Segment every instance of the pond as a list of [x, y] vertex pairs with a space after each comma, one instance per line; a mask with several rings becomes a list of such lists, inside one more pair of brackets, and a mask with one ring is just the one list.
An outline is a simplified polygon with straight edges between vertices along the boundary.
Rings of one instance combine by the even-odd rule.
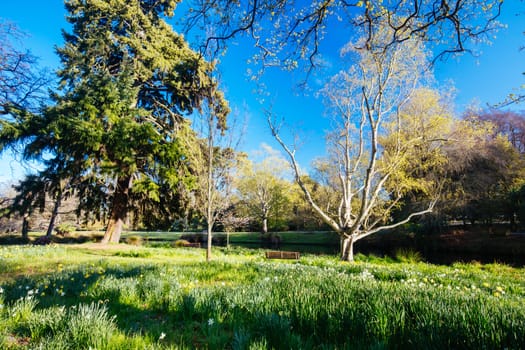
[[[471, 262], [478, 262], [484, 264], [494, 263], [495, 262], [517, 267], [521, 267], [525, 266], [525, 256], [517, 254], [495, 255], [497, 254], [477, 254], [465, 252], [455, 252], [435, 251], [423, 248], [424, 249], [412, 249], [420, 253], [423, 261], [433, 264], [450, 265], [460, 262], [466, 263]], [[246, 248], [257, 249], [263, 248], [267, 249], [287, 251], [295, 251], [306, 254], [327, 255], [339, 256], [339, 246], [335, 245], [294, 244], [287, 244], [283, 243], [276, 247], [272, 247], [266, 244], [258, 243], [234, 243], [230, 245]], [[387, 257], [395, 258], [397, 248], [391, 249], [377, 249], [377, 247], [369, 247], [365, 245], [360, 246], [356, 244], [354, 254], [374, 255], [380, 257]]]

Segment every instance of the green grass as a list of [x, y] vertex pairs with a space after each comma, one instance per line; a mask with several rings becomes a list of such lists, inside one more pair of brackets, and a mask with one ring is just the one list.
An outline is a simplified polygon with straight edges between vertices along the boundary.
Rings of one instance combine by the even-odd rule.
[[233, 249], [214, 249], [214, 261], [206, 264], [203, 249], [185, 248], [160, 248], [114, 245], [103, 248], [92, 243], [72, 246], [58, 245], [42, 247], [18, 246], [0, 247], [0, 349], [182, 349], [344, 349], [399, 348], [426, 349], [460, 348], [465, 349], [496, 348], [520, 349], [525, 347], [525, 270], [502, 265], [458, 264], [448, 267], [421, 263], [408, 252], [400, 253], [400, 262], [359, 255], [355, 264], [342, 263], [335, 257], [304, 256], [297, 262], [265, 260], [263, 250]]

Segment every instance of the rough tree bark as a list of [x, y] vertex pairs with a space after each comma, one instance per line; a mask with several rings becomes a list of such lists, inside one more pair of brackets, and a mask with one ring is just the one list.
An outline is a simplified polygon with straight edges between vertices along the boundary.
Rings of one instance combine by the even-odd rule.
[[101, 242], [102, 244], [113, 243], [118, 243], [122, 232], [123, 225], [128, 213], [128, 205], [129, 191], [131, 187], [132, 180], [131, 176], [125, 176], [117, 178], [117, 185], [114, 195], [110, 219], [103, 238]]

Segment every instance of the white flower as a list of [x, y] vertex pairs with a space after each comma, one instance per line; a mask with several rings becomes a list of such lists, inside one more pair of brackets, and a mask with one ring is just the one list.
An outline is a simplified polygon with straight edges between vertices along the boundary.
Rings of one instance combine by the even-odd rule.
[[165, 338], [166, 334], [163, 332], [162, 332], [159, 337], [159, 340], [163, 340]]
[[209, 318], [211, 319], [208, 319], [208, 325], [211, 326], [215, 323], [214, 319], [213, 318]]
[[4, 291], [4, 290], [1, 286], [0, 288], [0, 293], [1, 295]]

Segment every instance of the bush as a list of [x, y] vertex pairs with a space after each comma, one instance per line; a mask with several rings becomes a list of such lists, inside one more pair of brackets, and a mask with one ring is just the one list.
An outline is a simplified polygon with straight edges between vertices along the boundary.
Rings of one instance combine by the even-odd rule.
[[408, 248], [401, 248], [396, 250], [395, 254], [395, 258], [398, 262], [409, 263], [415, 263], [422, 262], [423, 260], [421, 253], [412, 249]]
[[174, 241], [172, 244], [173, 247], [185, 247], [189, 245], [191, 243], [187, 240], [183, 239], [181, 239]]
[[142, 246], [143, 244], [143, 239], [142, 237], [137, 235], [133, 235], [133, 236], [126, 237], [125, 242], [130, 245], [138, 246]]
[[65, 224], [60, 224], [55, 227], [55, 232], [56, 230], [57, 235], [64, 236], [66, 236], [70, 234], [76, 230], [75, 226], [69, 224], [63, 223]]

